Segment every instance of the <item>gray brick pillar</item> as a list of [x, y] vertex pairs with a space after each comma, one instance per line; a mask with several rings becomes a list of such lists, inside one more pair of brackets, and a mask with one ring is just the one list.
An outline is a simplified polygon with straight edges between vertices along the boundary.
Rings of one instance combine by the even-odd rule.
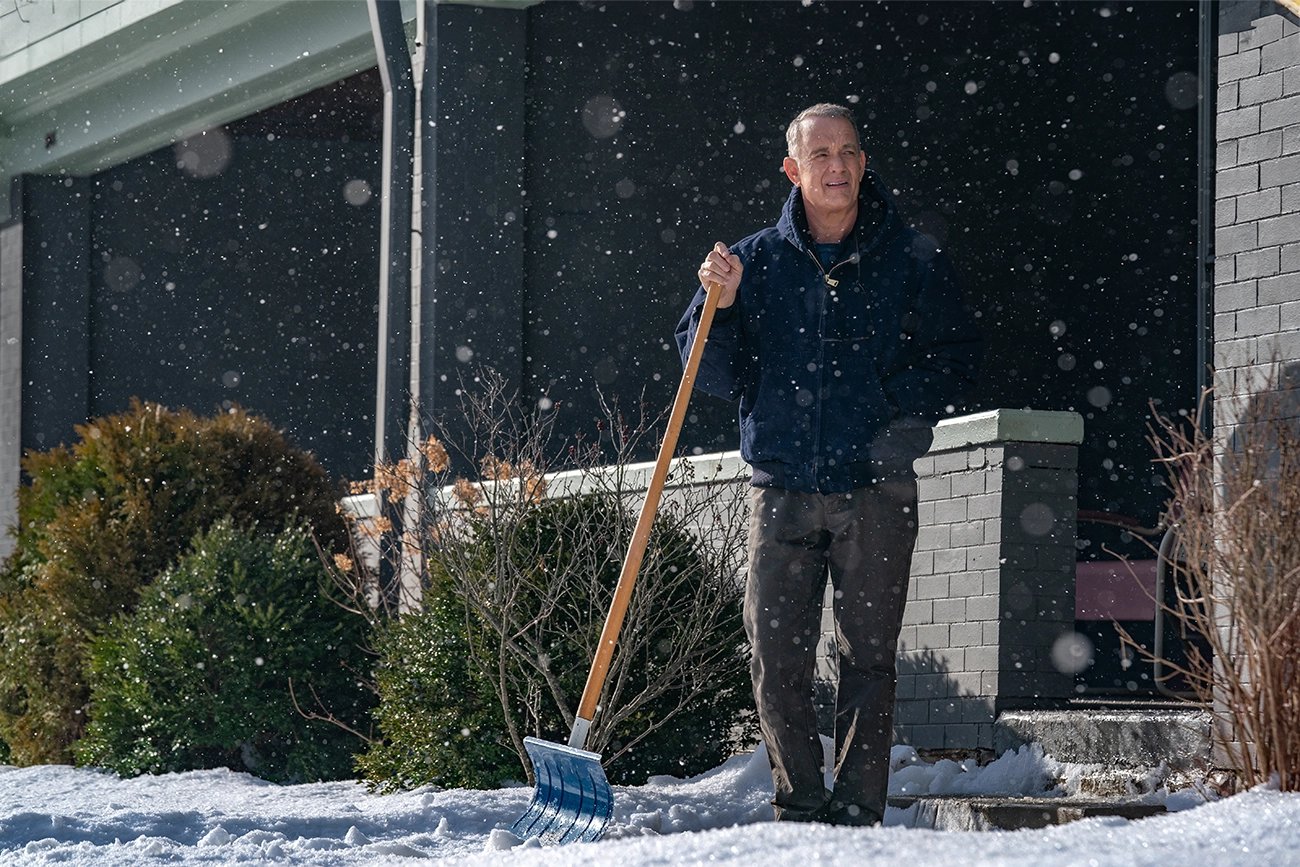
[[899, 741], [924, 749], [992, 749], [995, 717], [1001, 709], [1052, 706], [1073, 695], [1074, 677], [1053, 665], [1052, 652], [1058, 639], [1073, 634], [1077, 474], [1077, 444], [1082, 441], [1083, 418], [1076, 413], [1001, 409], [942, 421], [936, 427], [932, 450], [918, 461], [918, 535], [904, 624], [900, 639], [896, 728]]

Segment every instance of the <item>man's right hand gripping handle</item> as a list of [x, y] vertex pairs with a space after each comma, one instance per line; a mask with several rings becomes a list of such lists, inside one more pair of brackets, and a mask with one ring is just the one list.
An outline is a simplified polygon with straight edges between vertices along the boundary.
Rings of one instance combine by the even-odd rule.
[[698, 271], [701, 286], [707, 286], [711, 281], [721, 285], [722, 291], [717, 304], [720, 309], [728, 308], [734, 304], [743, 272], [743, 267], [739, 258], [729, 252], [727, 246], [717, 241]]

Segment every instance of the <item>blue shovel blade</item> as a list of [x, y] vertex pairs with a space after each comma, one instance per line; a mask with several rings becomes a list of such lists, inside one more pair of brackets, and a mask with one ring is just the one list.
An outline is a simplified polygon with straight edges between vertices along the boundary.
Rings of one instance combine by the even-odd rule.
[[599, 754], [528, 737], [525, 746], [534, 768], [536, 787], [533, 798], [527, 810], [511, 827], [511, 832], [522, 838], [538, 837], [544, 843], [592, 842], [599, 839], [612, 815], [613, 793], [601, 766]]

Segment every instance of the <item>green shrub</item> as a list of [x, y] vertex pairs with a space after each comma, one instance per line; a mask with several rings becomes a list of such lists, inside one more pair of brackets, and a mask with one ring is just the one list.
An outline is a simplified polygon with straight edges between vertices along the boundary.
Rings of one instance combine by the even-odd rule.
[[[597, 494], [573, 499], [520, 499], [509, 509], [459, 510], [459, 529], [441, 525], [424, 551], [430, 576], [420, 612], [390, 624], [380, 642], [378, 727], [384, 736], [358, 762], [373, 786], [385, 790], [427, 783], [487, 787], [528, 773], [519, 753], [522, 734], [567, 743], [570, 726], [558, 707], [562, 701], [575, 711], [634, 523], [616, 497]], [[734, 752], [746, 735], [746, 712], [752, 705], [742, 633], [740, 594], [734, 575], [719, 571], [691, 534], [665, 516], [655, 524], [619, 649], [621, 655], [603, 695], [612, 709], [599, 714], [589, 748], [603, 752], [611, 782], [639, 785], [651, 774], [693, 775], [715, 766]]]
[[377, 637], [376, 648], [380, 662], [375, 674], [380, 701], [373, 714], [382, 737], [357, 758], [357, 766], [376, 790], [388, 792], [430, 784], [446, 787], [494, 788], [522, 775], [514, 750], [506, 739], [499, 702], [484, 678], [476, 676], [465, 633], [464, 609], [445, 585], [426, 594], [424, 608], [387, 622]]
[[128, 412], [97, 419], [77, 429], [79, 442], [23, 458], [27, 483], [19, 490], [19, 528], [15, 553], [0, 567], [0, 733], [17, 765], [71, 761], [70, 745], [82, 734], [89, 693], [83, 665], [91, 638], [112, 617], [134, 611], [141, 590], [184, 551], [193, 537], [228, 515], [241, 527], [280, 528], [291, 515], [309, 524], [327, 549], [344, 550], [348, 532], [336, 512], [337, 494], [311, 455], [297, 448], [267, 422], [238, 409], [206, 418], [135, 400]]
[[227, 518], [195, 541], [191, 551], [144, 590], [135, 613], [116, 616], [91, 644], [88, 669], [92, 698], [89, 727], [74, 747], [78, 762], [106, 767], [124, 776], [226, 766], [278, 782], [348, 778], [361, 739], [336, 724], [302, 715], [293, 701], [320, 717], [329, 714], [353, 730], [364, 725], [373, 704], [373, 692], [359, 682], [366, 623], [360, 616], [345, 611], [328, 598], [328, 577], [307, 531], [291, 527], [273, 538], [240, 530]]

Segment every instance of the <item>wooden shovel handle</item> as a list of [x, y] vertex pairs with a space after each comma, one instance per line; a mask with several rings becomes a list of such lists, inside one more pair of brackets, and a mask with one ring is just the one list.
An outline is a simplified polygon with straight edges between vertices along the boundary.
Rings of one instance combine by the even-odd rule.
[[611, 608], [604, 625], [595, 657], [578, 709], [577, 719], [588, 721], [593, 719], [647, 545], [654, 519], [689, 402], [694, 382], [722, 288], [720, 284], [710, 282], [700, 320], [674, 403], [649, 486], [616, 587]]

